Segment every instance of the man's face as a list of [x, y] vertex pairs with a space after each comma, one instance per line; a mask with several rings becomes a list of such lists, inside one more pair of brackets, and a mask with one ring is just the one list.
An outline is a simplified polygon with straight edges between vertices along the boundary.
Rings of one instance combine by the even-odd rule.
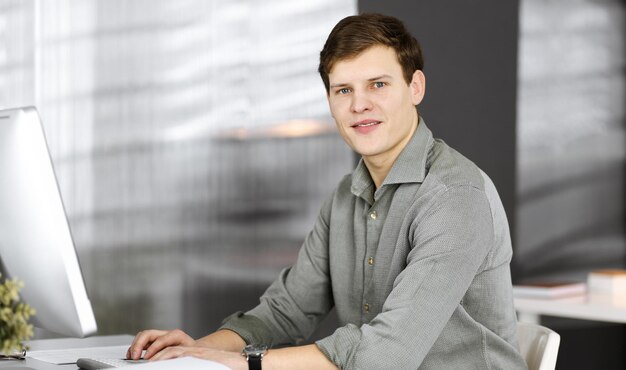
[[384, 164], [394, 160], [408, 142], [417, 125], [418, 120], [415, 106], [420, 103], [423, 97], [425, 84], [423, 72], [419, 71], [414, 73], [412, 82], [407, 85], [400, 65], [393, 49], [385, 46], [374, 46], [366, 50], [354, 58], [336, 62], [329, 74], [329, 82], [330, 88], [328, 98], [331, 112], [336, 122], [339, 131], [346, 143], [369, 163]]

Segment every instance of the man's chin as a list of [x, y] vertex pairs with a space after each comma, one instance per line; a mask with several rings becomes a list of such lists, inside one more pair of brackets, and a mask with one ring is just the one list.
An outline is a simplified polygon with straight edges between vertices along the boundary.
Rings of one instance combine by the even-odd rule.
[[353, 141], [347, 145], [355, 152], [359, 155], [365, 158], [370, 157], [374, 157], [381, 154], [384, 151], [380, 147], [379, 142], [370, 143], [364, 142], [357, 142]]
[[378, 150], [374, 150], [370, 148], [371, 149], [358, 151], [355, 150], [357, 153], [358, 154], [365, 159], [373, 158], [380, 155], [382, 153]]

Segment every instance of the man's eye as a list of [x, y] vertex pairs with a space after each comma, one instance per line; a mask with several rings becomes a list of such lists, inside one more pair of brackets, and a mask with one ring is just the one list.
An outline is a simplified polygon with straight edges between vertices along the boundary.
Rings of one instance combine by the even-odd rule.
[[340, 94], [346, 94], [350, 92], [350, 89], [348, 88], [344, 88], [337, 90], [337, 93]]
[[380, 82], [381, 81], [377, 82], [373, 82], [375, 83], [373, 84], [375, 88], [381, 88], [385, 86], [386, 84], [384, 82]]

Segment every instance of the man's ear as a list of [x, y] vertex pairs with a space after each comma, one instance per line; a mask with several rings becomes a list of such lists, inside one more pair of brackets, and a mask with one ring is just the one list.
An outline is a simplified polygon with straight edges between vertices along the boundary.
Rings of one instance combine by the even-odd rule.
[[424, 73], [420, 70], [416, 70], [412, 76], [412, 80], [410, 84], [413, 105], [418, 106], [423, 99], [425, 92], [426, 82]]

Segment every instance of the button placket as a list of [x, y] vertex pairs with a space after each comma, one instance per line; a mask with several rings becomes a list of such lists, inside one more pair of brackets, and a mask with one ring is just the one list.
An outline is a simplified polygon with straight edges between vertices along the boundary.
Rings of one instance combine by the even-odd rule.
[[365, 259], [364, 263], [365, 269], [363, 275], [364, 280], [363, 285], [364, 289], [362, 303], [362, 319], [365, 324], [370, 318], [372, 308], [371, 300], [374, 299], [370, 287], [374, 272], [374, 268], [373, 268], [375, 261], [374, 256], [376, 252], [378, 242], [379, 242], [381, 223], [383, 220], [377, 210], [377, 203], [373, 203], [366, 214], [367, 219], [366, 226], [366, 242]]

